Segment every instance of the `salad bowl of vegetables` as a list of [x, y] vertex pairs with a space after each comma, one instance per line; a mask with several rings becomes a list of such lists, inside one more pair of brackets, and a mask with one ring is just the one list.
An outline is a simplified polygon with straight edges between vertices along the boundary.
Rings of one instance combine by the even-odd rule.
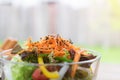
[[42, 37], [39, 41], [33, 42], [31, 38], [29, 38], [26, 42], [26, 47], [22, 48], [18, 43], [13, 49], [6, 50], [1, 52], [0, 55], [0, 62], [2, 70], [2, 80], [94, 80], [96, 79], [98, 67], [99, 67], [100, 57], [99, 53], [96, 52], [92, 50], [86, 49], [81, 48], [76, 46], [69, 40], [67, 40], [58, 35], [47, 35], [49, 36]]

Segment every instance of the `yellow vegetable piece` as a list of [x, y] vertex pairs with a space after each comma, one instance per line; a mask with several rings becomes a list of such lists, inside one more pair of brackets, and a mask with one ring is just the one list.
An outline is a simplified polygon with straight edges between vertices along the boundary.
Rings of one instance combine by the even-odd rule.
[[[46, 69], [44, 65], [42, 65], [38, 67], [40, 68], [40, 69], [47, 78], [59, 78], [59, 73], [57, 71], [51, 72], [50, 72]], [[39, 64], [44, 64], [42, 57], [38, 57], [38, 60]]]

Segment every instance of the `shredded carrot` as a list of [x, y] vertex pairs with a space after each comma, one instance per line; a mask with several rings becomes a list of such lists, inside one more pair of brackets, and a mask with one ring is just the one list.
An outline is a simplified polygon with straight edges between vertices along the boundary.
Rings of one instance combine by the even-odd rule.
[[74, 44], [69, 43], [71, 42], [62, 38], [58, 35], [57, 36], [49, 35], [45, 37], [40, 40], [41, 41], [36, 42], [32, 42], [31, 39], [28, 39], [28, 43], [27, 44], [29, 50], [30, 48], [30, 50], [34, 48], [35, 47], [37, 47], [38, 53], [41, 53], [48, 54], [52, 52], [54, 53], [54, 56], [64, 56], [65, 52], [65, 49], [69, 51], [70, 49], [74, 49], [74, 51], [78, 48], [72, 45]]
[[[54, 55], [56, 58], [57, 56], [61, 57], [65, 55], [65, 50], [70, 51], [71, 49], [75, 51], [74, 59], [73, 62], [79, 62], [81, 55], [86, 55], [86, 51], [84, 50], [80, 50], [80, 48], [76, 47], [68, 40], [66, 40], [62, 38], [58, 35], [57, 36], [49, 35], [43, 38], [41, 38], [41, 40], [37, 42], [32, 42], [31, 39], [27, 39], [29, 40], [27, 44], [28, 48], [28, 50], [30, 50], [36, 47], [38, 52], [36, 53], [41, 54], [41, 53], [44, 54], [50, 54], [52, 51]], [[77, 64], [73, 64], [75, 65], [72, 65], [72, 70], [71, 77], [74, 78], [78, 65]], [[67, 57], [70, 58], [69, 54]]]
[[[80, 50], [82, 51], [77, 50], [75, 56], [74, 55], [74, 60], [72, 61], [77, 62], [79, 62], [82, 52], [83, 54], [85, 50]], [[71, 77], [74, 78], [78, 65], [77, 64], [73, 64], [75, 65], [72, 65], [72, 72], [71, 70], [72, 74], [71, 72]]]

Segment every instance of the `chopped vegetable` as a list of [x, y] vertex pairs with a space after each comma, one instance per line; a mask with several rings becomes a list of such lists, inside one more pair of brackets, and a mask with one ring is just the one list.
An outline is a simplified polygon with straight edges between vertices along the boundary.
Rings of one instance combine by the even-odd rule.
[[[12, 75], [12, 79], [10, 79], [10, 80], [31, 80], [31, 76], [35, 68], [36, 68], [35, 66], [25, 65], [25, 62], [22, 61], [19, 55], [17, 55], [12, 58], [12, 60], [11, 60], [12, 62], [21, 62], [21, 64], [18, 63], [18, 64], [12, 64], [10, 63], [8, 65], [5, 65], [6, 67], [4, 67], [5, 68], [5, 70], [7, 70], [10, 69], [12, 71], [10, 72], [11, 74], [10, 75]], [[9, 75], [9, 72], [7, 73]], [[7, 80], [9, 80], [9, 78]], [[8, 65], [10, 65], [8, 66]], [[6, 79], [5, 80], [6, 80]]]
[[36, 69], [32, 75], [32, 79], [35, 80], [49, 80], [44, 74], [43, 75], [41, 71], [38, 67], [38, 69]]
[[[97, 56], [93, 56], [92, 54], [88, 54], [86, 55], [81, 55], [81, 57], [79, 61], [84, 61], [93, 59]], [[92, 63], [85, 63], [80, 65], [83, 67], [90, 68], [90, 67]]]
[[[64, 64], [64, 65], [60, 70], [59, 72], [60, 76], [57, 80], [62, 80], [65, 74], [69, 68], [69, 65]], [[64, 63], [66, 63], [65, 61]]]
[[22, 60], [27, 62], [34, 63], [38, 63], [37, 57], [37, 53], [33, 50], [34, 51], [24, 51], [26, 50], [22, 51], [21, 55], [20, 53], [19, 55], [21, 56]]
[[60, 62], [72, 62], [72, 60], [65, 57], [56, 57], [54, 58]]
[[54, 63], [55, 61], [53, 58], [53, 52], [52, 52], [48, 55], [49, 63]]
[[39, 56], [43, 58], [48, 56], [48, 54], [39, 54]]
[[[31, 80], [31, 76], [33, 72], [36, 67], [34, 66], [24, 65], [18, 64], [14, 64], [14, 66], [13, 64], [11, 68], [12, 72], [12, 75], [13, 79], [11, 80]], [[9, 80], [9, 79], [8, 78], [8, 80]]]
[[[74, 62], [78, 62], [80, 60], [81, 54], [82, 52], [83, 54], [84, 50], [80, 52], [81, 51], [77, 50], [74, 57]], [[75, 63], [72, 67], [71, 77], [74, 78], [78, 65], [76, 64]]]
[[38, 57], [38, 61], [40, 65], [41, 64], [39, 67], [40, 69], [47, 78], [59, 78], [59, 73], [57, 71], [51, 72], [48, 71], [43, 64], [44, 64], [42, 57]]

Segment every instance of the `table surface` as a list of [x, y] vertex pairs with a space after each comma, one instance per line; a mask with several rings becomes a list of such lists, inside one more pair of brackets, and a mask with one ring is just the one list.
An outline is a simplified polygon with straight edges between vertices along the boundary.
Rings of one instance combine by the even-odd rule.
[[97, 80], [120, 80], [120, 64], [116, 64], [106, 63], [100, 63], [100, 66], [98, 72]]

